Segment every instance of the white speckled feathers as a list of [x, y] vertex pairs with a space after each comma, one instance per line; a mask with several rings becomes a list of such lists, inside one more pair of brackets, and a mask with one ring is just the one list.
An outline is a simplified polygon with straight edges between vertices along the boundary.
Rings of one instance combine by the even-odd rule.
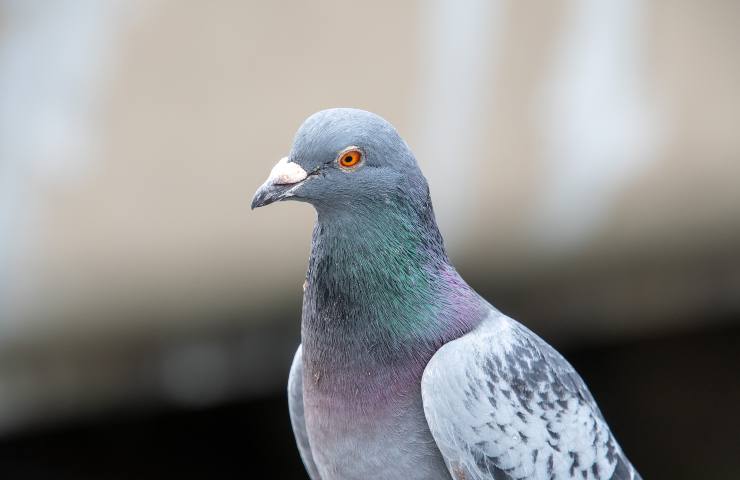
[[513, 479], [541, 479], [623, 480], [639, 478], [617, 444], [585, 384], [566, 360], [546, 343], [520, 324], [492, 309], [491, 315], [475, 330], [460, 338], [443, 346], [433, 357], [426, 368], [422, 380], [422, 395], [425, 413], [432, 434], [453, 477], [468, 480]]

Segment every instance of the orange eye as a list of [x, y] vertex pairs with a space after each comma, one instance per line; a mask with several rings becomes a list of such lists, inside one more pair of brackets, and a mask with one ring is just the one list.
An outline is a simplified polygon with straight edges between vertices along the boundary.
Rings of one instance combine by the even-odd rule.
[[362, 158], [362, 155], [360, 151], [355, 149], [351, 149], [343, 153], [342, 154], [339, 159], [339, 164], [343, 167], [353, 167], [359, 164]]

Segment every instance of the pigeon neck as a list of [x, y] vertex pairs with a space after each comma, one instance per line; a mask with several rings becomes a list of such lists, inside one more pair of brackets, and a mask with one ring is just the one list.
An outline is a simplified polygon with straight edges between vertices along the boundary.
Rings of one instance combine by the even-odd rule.
[[320, 211], [313, 235], [313, 242], [304, 297], [302, 329], [305, 357], [308, 362], [321, 358], [324, 363], [340, 368], [354, 363], [365, 369], [369, 363], [384, 364], [413, 360], [423, 366], [441, 345], [470, 331], [484, 315], [485, 303], [461, 278], [449, 263], [429, 202], [428, 208], [421, 211], [405, 211], [385, 207], [347, 214]]

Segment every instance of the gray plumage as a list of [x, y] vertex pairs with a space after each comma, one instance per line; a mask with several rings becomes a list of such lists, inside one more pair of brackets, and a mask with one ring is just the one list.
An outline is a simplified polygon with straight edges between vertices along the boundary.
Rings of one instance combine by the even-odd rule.
[[449, 469], [460, 477], [469, 480], [496, 479], [606, 479], [623, 480], [639, 478], [612, 435], [593, 398], [580, 377], [566, 360], [545, 342], [520, 324], [492, 309], [491, 316], [472, 332], [443, 346], [433, 357], [424, 371], [422, 382], [422, 394], [426, 419]]
[[[390, 124], [372, 113], [351, 109], [333, 109], [314, 114], [299, 130], [289, 157], [278, 164], [253, 199], [253, 208], [289, 198], [309, 202], [317, 211], [303, 305], [302, 338], [290, 372], [288, 390], [291, 419], [301, 457], [312, 480], [365, 480], [373, 478], [408, 480], [498, 480], [531, 479], [633, 480], [640, 478], [617, 443], [586, 386], [566, 360], [535, 334], [495, 309], [470, 288], [449, 263], [434, 217], [428, 187], [410, 150]], [[340, 163], [341, 156], [349, 150], [359, 152], [363, 161], [348, 167]]]

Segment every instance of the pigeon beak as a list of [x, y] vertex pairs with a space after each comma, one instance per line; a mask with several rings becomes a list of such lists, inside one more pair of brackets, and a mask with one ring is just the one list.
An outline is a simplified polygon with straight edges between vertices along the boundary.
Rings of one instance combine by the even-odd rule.
[[307, 173], [301, 166], [294, 162], [289, 162], [288, 158], [284, 157], [273, 167], [267, 180], [259, 187], [252, 200], [251, 209], [254, 209], [292, 196], [292, 189], [308, 177]]

